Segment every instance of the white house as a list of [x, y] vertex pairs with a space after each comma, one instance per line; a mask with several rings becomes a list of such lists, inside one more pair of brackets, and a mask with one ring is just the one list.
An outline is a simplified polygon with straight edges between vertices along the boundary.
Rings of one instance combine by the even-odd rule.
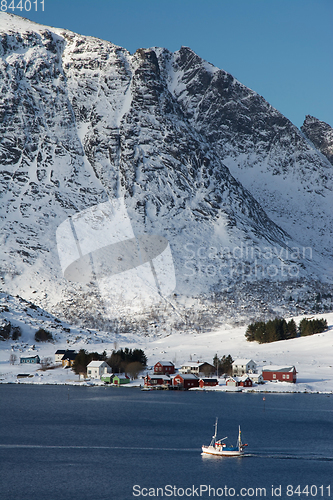
[[197, 361], [198, 362], [188, 362], [183, 364], [179, 371], [182, 374], [194, 374], [198, 376], [202, 374], [206, 375], [208, 374], [212, 374], [216, 372], [216, 367], [215, 367], [209, 363], [205, 362], [201, 362]]
[[66, 352], [66, 350], [64, 349], [60, 349], [55, 352], [55, 362], [58, 363], [56, 362], [61, 362], [63, 357]]
[[250, 373], [249, 376], [253, 383], [259, 384], [263, 384], [264, 383], [264, 379], [262, 373]]
[[232, 364], [232, 374], [236, 376], [241, 376], [247, 373], [256, 373], [257, 371], [257, 366], [255, 362], [251, 359], [241, 358], [237, 358], [239, 359], [234, 360]]
[[87, 366], [87, 374], [90, 378], [99, 379], [100, 379], [102, 375], [112, 372], [111, 367], [104, 361], [91, 361]]

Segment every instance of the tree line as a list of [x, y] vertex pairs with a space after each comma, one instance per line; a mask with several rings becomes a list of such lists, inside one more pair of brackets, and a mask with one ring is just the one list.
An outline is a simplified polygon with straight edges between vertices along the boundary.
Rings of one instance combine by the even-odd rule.
[[310, 320], [306, 318], [302, 319], [298, 327], [293, 319], [288, 322], [284, 319], [275, 318], [274, 320], [270, 320], [266, 322], [262, 321], [251, 323], [247, 328], [245, 336], [248, 341], [256, 341], [259, 343], [267, 343], [294, 338], [301, 336], [305, 336], [323, 332], [327, 329], [327, 321], [324, 319], [316, 319]]
[[224, 373], [229, 375], [232, 374], [232, 366], [233, 360], [230, 354], [227, 356], [224, 355], [220, 358], [219, 359], [216, 353], [213, 359], [213, 364], [216, 368], [217, 372], [217, 374], [221, 374]]
[[115, 350], [114, 349], [108, 358], [105, 351], [101, 354], [95, 352], [89, 353], [83, 349], [80, 350], [75, 359], [72, 367], [76, 374], [87, 373], [87, 365], [92, 361], [105, 361], [110, 367], [113, 373], [124, 373], [128, 375], [132, 378], [136, 378], [142, 370], [143, 371], [147, 364], [147, 358], [143, 350], [139, 349], [132, 349], [127, 348]]

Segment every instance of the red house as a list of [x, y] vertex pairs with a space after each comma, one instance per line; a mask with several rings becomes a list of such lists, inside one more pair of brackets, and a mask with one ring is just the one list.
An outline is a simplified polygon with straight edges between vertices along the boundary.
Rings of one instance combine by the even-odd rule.
[[199, 387], [201, 388], [209, 386], [214, 386], [218, 385], [218, 380], [213, 378], [201, 378], [199, 381]]
[[160, 374], [156, 374], [152, 375], [147, 375], [144, 379], [144, 385], [148, 387], [151, 386], [167, 386], [171, 385], [172, 380], [171, 379], [168, 375]]
[[281, 381], [293, 383], [296, 383], [296, 370], [294, 366], [285, 367], [281, 366], [275, 366], [271, 365], [269, 366], [265, 366], [262, 371], [263, 379], [267, 381]]
[[154, 366], [154, 373], [157, 374], [165, 374], [163, 375], [170, 374], [174, 374], [175, 372], [175, 368], [173, 363], [169, 361], [158, 361]]
[[249, 377], [248, 375], [245, 375], [241, 377], [229, 377], [226, 381], [226, 386], [239, 387], [251, 387], [253, 386], [253, 382]]
[[253, 381], [248, 377], [250, 376], [245, 375], [239, 379], [239, 386], [246, 387], [252, 387], [253, 385]]
[[199, 379], [196, 375], [192, 374], [177, 374], [173, 379], [173, 386], [182, 389], [189, 389], [195, 387], [199, 387]]

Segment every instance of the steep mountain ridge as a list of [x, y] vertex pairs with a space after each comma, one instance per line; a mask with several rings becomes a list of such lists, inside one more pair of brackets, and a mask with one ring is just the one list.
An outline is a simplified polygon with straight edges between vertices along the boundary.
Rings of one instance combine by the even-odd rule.
[[304, 134], [314, 145], [330, 162], [333, 166], [333, 130], [331, 126], [325, 122], [319, 120], [311, 115], [307, 115], [301, 128], [301, 130]]
[[332, 165], [324, 159], [314, 147], [305, 140], [301, 132], [286, 118], [256, 93], [243, 85], [226, 72], [215, 68], [199, 58], [188, 48], [182, 47], [179, 51], [165, 56], [165, 51], [161, 52], [160, 59], [168, 59], [172, 74], [169, 78], [171, 88], [192, 126], [204, 136], [230, 171], [255, 197], [270, 217], [288, 233], [293, 235], [301, 245], [310, 246], [332, 258], [332, 244], [331, 212], [333, 205], [333, 186]]
[[[177, 283], [175, 303], [205, 294], [209, 303], [211, 296], [236, 285], [238, 297], [252, 282], [253, 290], [265, 282], [271, 291], [265, 307], [281, 307], [281, 281], [286, 283], [289, 299], [291, 281], [299, 290], [315, 279], [317, 288], [329, 270], [325, 254], [329, 254], [330, 228], [326, 225], [329, 212], [323, 207], [319, 227], [306, 229], [307, 237], [297, 241], [308, 223], [297, 220], [301, 212], [296, 203], [306, 192], [299, 159], [297, 165], [297, 188], [303, 191], [293, 202], [296, 208], [292, 218], [298, 229], [288, 224], [285, 215], [289, 209], [282, 187], [268, 182], [273, 166], [279, 165], [291, 171], [290, 158], [300, 154], [309, 171], [315, 171], [318, 195], [329, 200], [331, 186], [323, 174], [329, 167], [292, 124], [255, 93], [238, 82], [229, 74], [212, 66], [184, 47], [174, 54], [161, 48], [140, 49], [134, 54], [109, 42], [78, 35], [69, 31], [40, 26], [12, 15], [1, 14], [1, 144], [0, 156], [2, 191], [1, 208], [2, 230], [2, 287], [8, 292], [32, 300], [48, 310], [74, 316], [78, 321], [93, 317], [126, 315], [134, 304], [126, 304], [126, 290], [116, 290], [111, 311], [104, 310], [96, 283], [84, 285], [67, 281], [62, 277], [55, 238], [56, 229], [66, 218], [109, 199], [124, 198], [135, 236], [158, 233], [169, 241], [172, 252]], [[255, 173], [255, 183], [246, 185], [247, 176], [236, 179], [225, 165], [229, 163], [233, 165], [245, 158], [236, 174], [249, 169]], [[279, 197], [273, 208], [266, 199], [280, 188]], [[318, 213], [318, 205], [314, 203], [311, 211]], [[302, 246], [311, 248], [311, 254], [303, 251]], [[265, 188], [259, 202], [255, 198]], [[286, 159], [284, 164], [281, 160], [281, 151]], [[266, 171], [258, 175], [264, 164]]]

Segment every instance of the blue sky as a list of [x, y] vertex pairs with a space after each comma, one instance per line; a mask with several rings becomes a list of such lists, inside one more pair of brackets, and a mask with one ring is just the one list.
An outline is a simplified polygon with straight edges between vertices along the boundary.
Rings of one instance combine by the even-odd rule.
[[191, 47], [196, 53], [216, 66], [229, 72], [240, 81], [260, 94], [300, 128], [306, 114], [311, 114], [333, 126], [333, 66], [332, 62], [333, 34], [333, 0], [44, 0], [44, 13], [38, 0], [36, 13], [34, 3], [30, 12], [13, 12], [41, 23], [57, 27], [66, 28], [79, 33], [103, 38], [134, 52], [140, 47], [163, 46], [174, 52], [183, 45]]

